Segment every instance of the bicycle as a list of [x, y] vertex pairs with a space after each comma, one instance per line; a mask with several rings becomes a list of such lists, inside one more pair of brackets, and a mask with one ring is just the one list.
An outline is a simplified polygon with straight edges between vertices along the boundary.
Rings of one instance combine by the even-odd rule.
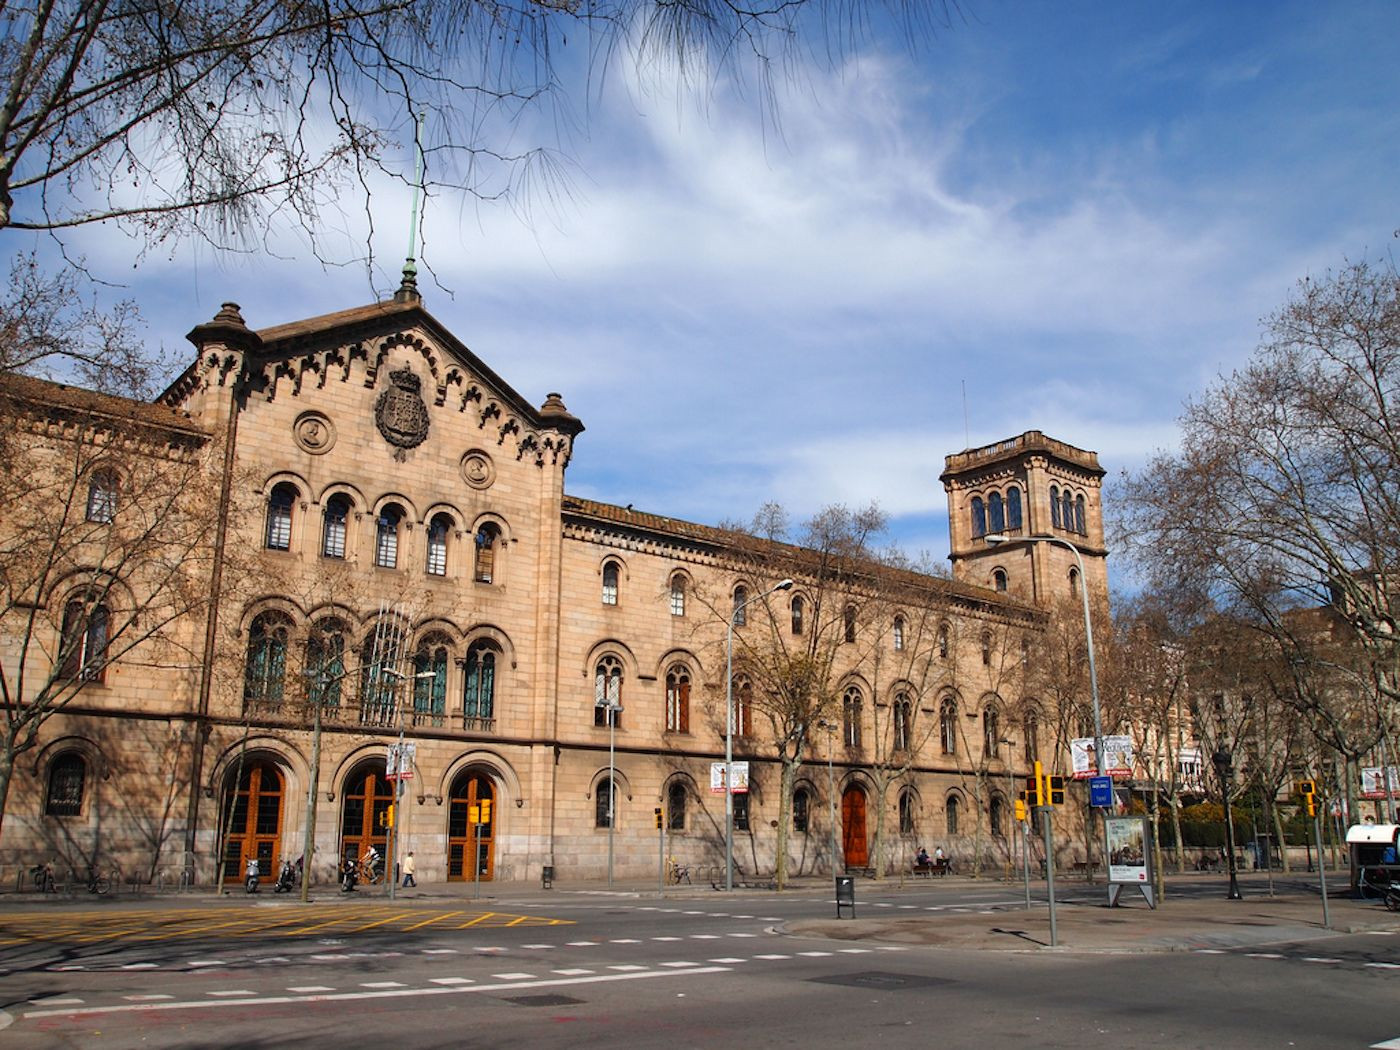
[[1373, 893], [1379, 896], [1387, 909], [1393, 911], [1400, 911], [1400, 884], [1393, 879], [1382, 881], [1372, 878], [1368, 869], [1363, 867], [1360, 874], [1359, 886], [1363, 898], [1368, 898]]
[[357, 881], [368, 885], [376, 885], [384, 882], [385, 872], [382, 858], [377, 854], [367, 856], [358, 865]]
[[31, 867], [30, 872], [35, 890], [41, 893], [49, 893], [56, 892], [56, 884], [53, 872], [52, 864], [45, 863]]
[[109, 877], [89, 866], [85, 885], [88, 893], [105, 896], [110, 892], [112, 884]]

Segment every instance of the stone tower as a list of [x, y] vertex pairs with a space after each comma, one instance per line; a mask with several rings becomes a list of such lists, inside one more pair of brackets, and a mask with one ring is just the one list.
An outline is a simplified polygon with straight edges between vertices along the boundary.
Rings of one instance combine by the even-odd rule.
[[[1102, 518], [1101, 484], [1104, 473], [1094, 452], [1082, 450], [1033, 430], [1014, 438], [947, 456], [941, 479], [948, 495], [952, 571], [956, 579], [1000, 591], [1019, 599], [1047, 606], [1060, 598], [1078, 597], [1079, 571], [1075, 556], [1063, 543], [1072, 544], [1082, 559], [1090, 598], [1107, 599], [1107, 571]], [[1033, 542], [1028, 537], [1052, 537], [1062, 542]], [[1006, 536], [1006, 542], [989, 543], [987, 536]]]

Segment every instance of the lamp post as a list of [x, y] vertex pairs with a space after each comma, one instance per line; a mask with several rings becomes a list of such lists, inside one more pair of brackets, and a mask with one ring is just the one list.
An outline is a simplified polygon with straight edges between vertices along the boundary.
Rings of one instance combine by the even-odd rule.
[[786, 578], [765, 592], [734, 606], [728, 618], [726, 654], [726, 709], [724, 778], [725, 782], [725, 813], [726, 891], [732, 891], [733, 883], [733, 790], [732, 767], [733, 759], [732, 742], [734, 727], [733, 688], [733, 640], [735, 621], [747, 606], [761, 600], [778, 591], [791, 589], [795, 582], [790, 578]]
[[[394, 694], [398, 717], [398, 742], [394, 750], [394, 787], [393, 824], [387, 835], [387, 855], [385, 859], [385, 872], [388, 883], [387, 890], [390, 899], [395, 899], [398, 881], [396, 866], [401, 863], [400, 856], [399, 828], [403, 818], [402, 809], [403, 783], [405, 768], [405, 743], [404, 702], [398, 692], [405, 680], [417, 681], [436, 678], [436, 672], [426, 671], [408, 675], [391, 668], [381, 668], [381, 672], [395, 680]], [[473, 863], [478, 863], [474, 854]]]
[[1236, 863], [1231, 804], [1232, 756], [1223, 746], [1215, 751], [1212, 758], [1221, 786], [1225, 817], [1227, 848], [1228, 852], [1227, 861], [1229, 876], [1229, 887], [1226, 899], [1235, 900], [1242, 899], [1238, 884]]
[[837, 814], [834, 787], [834, 776], [832, 755], [834, 750], [833, 735], [836, 728], [835, 723], [825, 719], [820, 719], [817, 727], [826, 730], [828, 738], [828, 776], [829, 786], [828, 790], [830, 814], [832, 860], [832, 874], [835, 875], [838, 869], [838, 863], [839, 855], [837, 833]]

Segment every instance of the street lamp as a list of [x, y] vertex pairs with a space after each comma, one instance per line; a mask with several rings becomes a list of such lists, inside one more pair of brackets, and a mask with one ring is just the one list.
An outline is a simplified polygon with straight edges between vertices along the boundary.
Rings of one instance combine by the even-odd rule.
[[733, 891], [733, 791], [732, 766], [733, 762], [732, 741], [734, 728], [732, 652], [735, 621], [747, 606], [761, 600], [778, 591], [790, 590], [794, 585], [794, 579], [786, 578], [765, 592], [734, 606], [728, 618], [726, 657], [726, 700], [725, 753], [724, 777], [725, 781], [725, 811], [726, 891]]
[[614, 869], [614, 839], [616, 788], [615, 779], [615, 716], [624, 709], [617, 698], [607, 698], [595, 702], [595, 707], [605, 710], [609, 729], [609, 768], [607, 809], [608, 831], [608, 870], [607, 883], [609, 888], [613, 887]]
[[1212, 758], [1221, 786], [1224, 808], [1228, 857], [1229, 887], [1226, 899], [1235, 900], [1242, 899], [1238, 885], [1231, 805], [1232, 756], [1223, 746], [1215, 751]]
[[[401, 863], [400, 854], [399, 831], [402, 820], [403, 775], [405, 771], [405, 747], [404, 702], [398, 690], [406, 680], [415, 682], [435, 678], [436, 672], [429, 670], [409, 675], [392, 668], [380, 668], [381, 674], [395, 679], [394, 698], [398, 719], [398, 743], [394, 751], [394, 788], [393, 823], [390, 833], [386, 835], [388, 855], [385, 860], [385, 873], [388, 880], [388, 897], [395, 900], [398, 880], [396, 868]], [[473, 864], [479, 864], [478, 859], [474, 855]]]
[[989, 534], [984, 537], [988, 547], [1015, 541], [1056, 544], [1067, 549], [1074, 555], [1079, 571], [1079, 588], [1082, 604], [1087, 646], [1087, 655], [1090, 675], [1096, 769], [1097, 776], [1105, 776], [1105, 761], [1100, 704], [1096, 672], [1095, 653], [1088, 596], [1087, 579], [1081, 554], [1074, 544], [1059, 537], [1037, 535], [1012, 537], [1005, 534]]
[[826, 730], [828, 738], [828, 776], [829, 786], [828, 790], [830, 814], [832, 858], [832, 872], [833, 876], [837, 873], [839, 855], [837, 833], [837, 817], [832, 756], [834, 748], [833, 735], [837, 725], [833, 722], [825, 719], [820, 719], [817, 724], [819, 728]]

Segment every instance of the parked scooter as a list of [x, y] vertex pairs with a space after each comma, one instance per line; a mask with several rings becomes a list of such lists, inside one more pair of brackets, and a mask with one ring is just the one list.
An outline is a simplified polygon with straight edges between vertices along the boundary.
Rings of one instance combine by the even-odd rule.
[[359, 876], [357, 861], [352, 857], [346, 857], [343, 863], [341, 875], [341, 892], [355, 892]]
[[274, 893], [282, 893], [291, 892], [299, 886], [301, 878], [301, 859], [295, 865], [289, 860], [283, 860], [278, 879], [274, 886]]
[[257, 857], [250, 857], [247, 864], [245, 872], [245, 889], [248, 894], [253, 894], [257, 893], [260, 879], [260, 866]]

